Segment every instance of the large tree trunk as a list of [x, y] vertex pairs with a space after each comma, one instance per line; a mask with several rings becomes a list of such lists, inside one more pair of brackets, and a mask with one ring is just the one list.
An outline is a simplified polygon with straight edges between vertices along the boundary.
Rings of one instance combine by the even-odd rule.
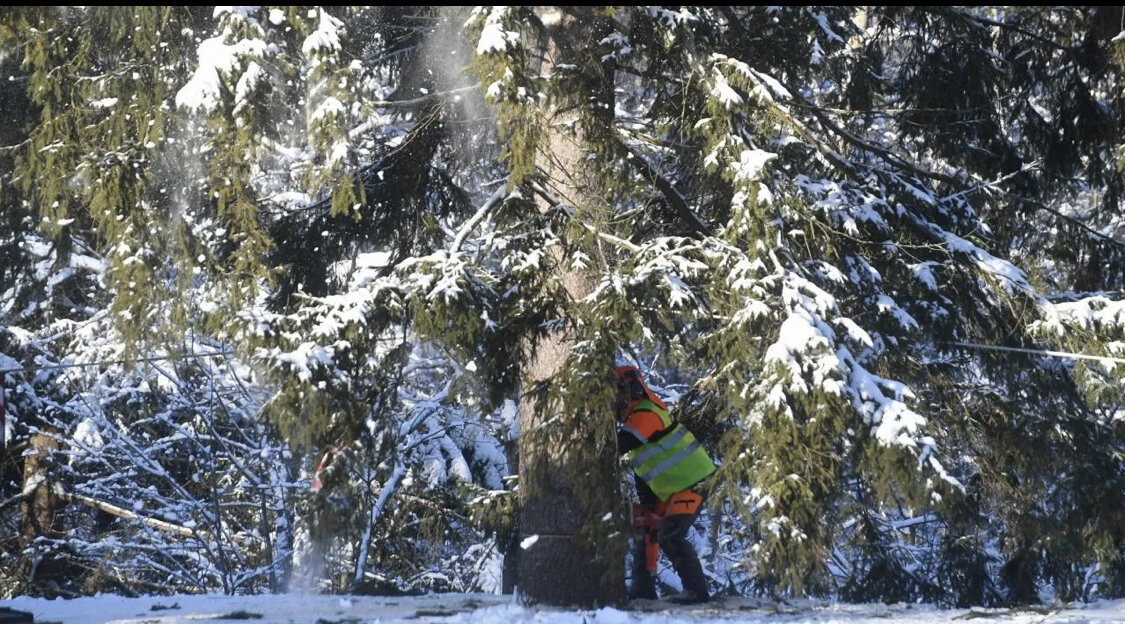
[[[598, 431], [612, 430], [598, 419], [612, 418], [611, 405], [588, 405], [576, 411], [542, 390], [560, 377], [575, 345], [573, 337], [557, 331], [531, 346], [532, 356], [524, 373], [521, 403], [520, 468], [521, 515], [520, 528], [525, 546], [518, 559], [519, 590], [524, 601], [560, 605], [600, 605], [624, 603], [624, 541], [612, 537], [614, 522], [620, 522], [619, 467], [613, 439], [598, 439]], [[598, 205], [602, 200], [590, 192], [592, 176], [588, 173], [585, 142], [579, 127], [577, 108], [552, 110], [537, 160], [552, 194], [571, 206]], [[574, 62], [576, 54], [596, 48], [608, 25], [607, 20], [597, 19], [585, 8], [579, 8], [562, 17], [554, 16], [551, 37], [541, 71], [548, 75], [556, 65]], [[587, 277], [569, 268], [560, 252], [551, 258], [558, 270], [557, 276], [572, 302], [589, 295], [593, 285]], [[592, 71], [604, 90], [597, 102], [606, 102], [612, 115], [612, 70], [579, 61], [582, 71]], [[612, 362], [607, 360], [607, 379]]]

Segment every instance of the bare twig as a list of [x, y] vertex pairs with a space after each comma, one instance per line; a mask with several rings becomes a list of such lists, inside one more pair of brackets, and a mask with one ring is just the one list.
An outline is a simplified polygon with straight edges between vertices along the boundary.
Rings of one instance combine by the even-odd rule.
[[411, 108], [439, 101], [443, 101], [462, 93], [469, 92], [480, 89], [479, 83], [457, 88], [447, 91], [431, 93], [418, 98], [407, 99], [403, 100], [386, 100], [370, 102], [369, 104], [376, 108]]
[[19, 503], [28, 498], [34, 490], [28, 490], [26, 489], [12, 496], [0, 503], [0, 512], [2, 512], [9, 507], [15, 504]]

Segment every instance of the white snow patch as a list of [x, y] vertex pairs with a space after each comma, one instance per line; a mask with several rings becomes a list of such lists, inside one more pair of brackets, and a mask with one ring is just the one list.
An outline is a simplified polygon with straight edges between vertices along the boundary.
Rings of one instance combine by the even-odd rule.
[[18, 361], [5, 354], [0, 353], [0, 369], [7, 370], [17, 370], [22, 368]]
[[104, 447], [105, 443], [97, 423], [93, 418], [86, 418], [79, 423], [75, 428], [72, 438], [77, 442], [87, 447], [98, 449]]
[[102, 274], [106, 272], [106, 263], [94, 257], [87, 255], [83, 255], [79, 253], [71, 254], [70, 265], [75, 269], [85, 269], [94, 273]]
[[778, 340], [768, 348], [765, 357], [766, 362], [786, 363], [790, 362], [795, 354], [820, 348], [828, 348], [832, 343], [819, 329], [809, 313], [802, 309], [794, 311], [782, 324], [779, 331]]
[[310, 122], [315, 122], [325, 117], [334, 116], [343, 117], [346, 113], [346, 107], [340, 100], [334, 97], [326, 97], [309, 116]]
[[476, 47], [476, 54], [481, 55], [503, 52], [511, 48], [518, 48], [520, 41], [520, 36], [518, 32], [506, 30], [503, 21], [511, 8], [507, 6], [495, 6], [490, 9]]
[[769, 161], [777, 157], [778, 154], [758, 149], [742, 150], [738, 163], [731, 163], [735, 176], [736, 183], [748, 183], [758, 179]]
[[833, 322], [843, 327], [850, 338], [863, 345], [869, 348], [874, 347], [874, 342], [869, 333], [849, 318], [845, 317], [841, 317], [833, 320]]
[[520, 415], [518, 405], [514, 400], [506, 399], [500, 411], [500, 420], [503, 426], [508, 432], [508, 440], [514, 440], [518, 439], [520, 427]]
[[648, 6], [648, 12], [650, 16], [663, 22], [666, 26], [671, 27], [699, 21], [699, 17], [685, 9], [681, 9], [677, 11], [668, 10], [658, 6]]
[[631, 615], [627, 612], [609, 607], [604, 607], [594, 612], [594, 620], [599, 624], [626, 624], [632, 621]]
[[933, 292], [939, 292], [937, 281], [933, 273], [932, 267], [939, 264], [933, 261], [926, 261], [909, 266], [916, 279]]
[[[216, 107], [221, 96], [223, 77], [233, 75], [244, 59], [261, 58], [268, 48], [264, 40], [258, 39], [243, 39], [230, 44], [225, 42], [230, 35], [229, 30], [222, 34], [205, 40], [200, 44], [198, 50], [199, 66], [188, 83], [177, 92], [175, 102], [178, 107], [209, 112]], [[249, 82], [245, 85], [239, 80], [239, 86], [249, 86]]]
[[891, 298], [885, 295], [879, 295], [876, 300], [876, 308], [881, 312], [891, 315], [902, 328], [909, 330], [918, 329], [920, 324], [909, 314], [905, 311]]
[[743, 104], [744, 100], [730, 85], [724, 76], [715, 68], [713, 75], [713, 79], [714, 83], [712, 89], [711, 96], [718, 100], [728, 110], [736, 106]]
[[[246, 596], [200, 595], [155, 596], [132, 598], [110, 595], [57, 600], [19, 596], [4, 605], [32, 613], [36, 621], [61, 621], [70, 624], [139, 624], [146, 621], [162, 624], [198, 624], [238, 610], [262, 615], [261, 622], [287, 622], [291, 624], [312, 624], [318, 621], [356, 620], [364, 623], [407, 624], [419, 622], [419, 613], [426, 613], [421, 621], [444, 624], [579, 624], [584, 620], [605, 624], [703, 624], [714, 623], [775, 624], [783, 607], [785, 624], [899, 624], [960, 624], [971, 611], [964, 609], [939, 609], [925, 604], [849, 604], [793, 599], [787, 600], [784, 605], [764, 599], [730, 598], [705, 608], [668, 606], [655, 612], [625, 611], [607, 608], [596, 610], [524, 607], [517, 604], [512, 596], [455, 593], [420, 596], [348, 596], [351, 607], [343, 607], [340, 596], [290, 593]], [[1110, 624], [1125, 621], [1125, 600], [1073, 604], [1051, 615], [1051, 624]], [[1032, 624], [1044, 618], [1036, 612], [973, 608], [972, 612], [987, 614], [990, 624]], [[150, 608], [156, 604], [179, 604], [179, 609], [154, 612]], [[454, 615], [432, 615], [444, 611]]]
[[[1040, 309], [1044, 318], [1034, 323], [1032, 329], [1062, 336], [1068, 328], [1079, 329], [1085, 331], [1102, 331], [1115, 332], [1125, 329], [1125, 301], [1116, 301], [1100, 295], [1069, 302], [1054, 303], [1040, 302]], [[1107, 346], [1114, 347], [1113, 343]]]
[[997, 278], [1001, 285], [1007, 292], [1012, 293], [1017, 290], [1030, 295], [1035, 295], [1035, 291], [1028, 281], [1024, 272], [1010, 262], [996, 257], [969, 241], [952, 233], [942, 230], [936, 226], [932, 226], [945, 241], [948, 249], [953, 252], [961, 253], [971, 256], [979, 268]]
[[248, 104], [249, 99], [263, 76], [263, 71], [261, 67], [257, 62], [251, 61], [237, 82], [235, 90], [235, 105], [236, 111]]
[[310, 57], [325, 53], [338, 51], [341, 47], [340, 38], [340, 32], [343, 28], [344, 23], [325, 12], [322, 8], [319, 12], [320, 18], [317, 29], [312, 32], [305, 40], [302, 45], [302, 52], [306, 57]]

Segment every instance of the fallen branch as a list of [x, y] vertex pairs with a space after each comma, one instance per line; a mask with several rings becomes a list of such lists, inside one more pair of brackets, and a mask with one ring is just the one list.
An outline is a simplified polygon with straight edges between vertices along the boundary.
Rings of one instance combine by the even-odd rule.
[[200, 535], [190, 528], [164, 521], [140, 515], [134, 512], [112, 504], [86, 496], [67, 492], [57, 489], [56, 494], [65, 501], [79, 503], [87, 506], [121, 518], [137, 521], [146, 526], [165, 532], [172, 533], [191, 538], [200, 538]]
[[[146, 526], [164, 532], [179, 535], [183, 537], [199, 539], [205, 541], [209, 539], [209, 534], [184, 526], [142, 515], [119, 506], [87, 496], [69, 492], [56, 488], [55, 494], [67, 502], [79, 503], [124, 519], [136, 521]], [[235, 543], [244, 544], [247, 538], [233, 534], [231, 538]], [[5, 506], [9, 501], [5, 501]]]
[[32, 492], [25, 490], [12, 496], [0, 503], [0, 512], [2, 512], [12, 505], [19, 503], [28, 498]]

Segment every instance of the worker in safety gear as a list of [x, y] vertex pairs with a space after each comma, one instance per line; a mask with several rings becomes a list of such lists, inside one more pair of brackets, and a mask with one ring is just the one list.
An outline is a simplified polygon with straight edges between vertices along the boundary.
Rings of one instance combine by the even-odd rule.
[[686, 603], [704, 602], [710, 599], [707, 581], [697, 554], [688, 537], [689, 530], [699, 513], [704, 497], [699, 487], [717, 468], [691, 432], [671, 418], [668, 408], [659, 397], [646, 386], [640, 370], [633, 366], [620, 366], [615, 369], [616, 392], [615, 409], [620, 424], [617, 438], [619, 452], [626, 455], [633, 471], [640, 504], [634, 508], [633, 526], [641, 531], [634, 548], [633, 582], [629, 592], [630, 598], [656, 599], [654, 576], [661, 547], [682, 581], [684, 592], [671, 600]]

